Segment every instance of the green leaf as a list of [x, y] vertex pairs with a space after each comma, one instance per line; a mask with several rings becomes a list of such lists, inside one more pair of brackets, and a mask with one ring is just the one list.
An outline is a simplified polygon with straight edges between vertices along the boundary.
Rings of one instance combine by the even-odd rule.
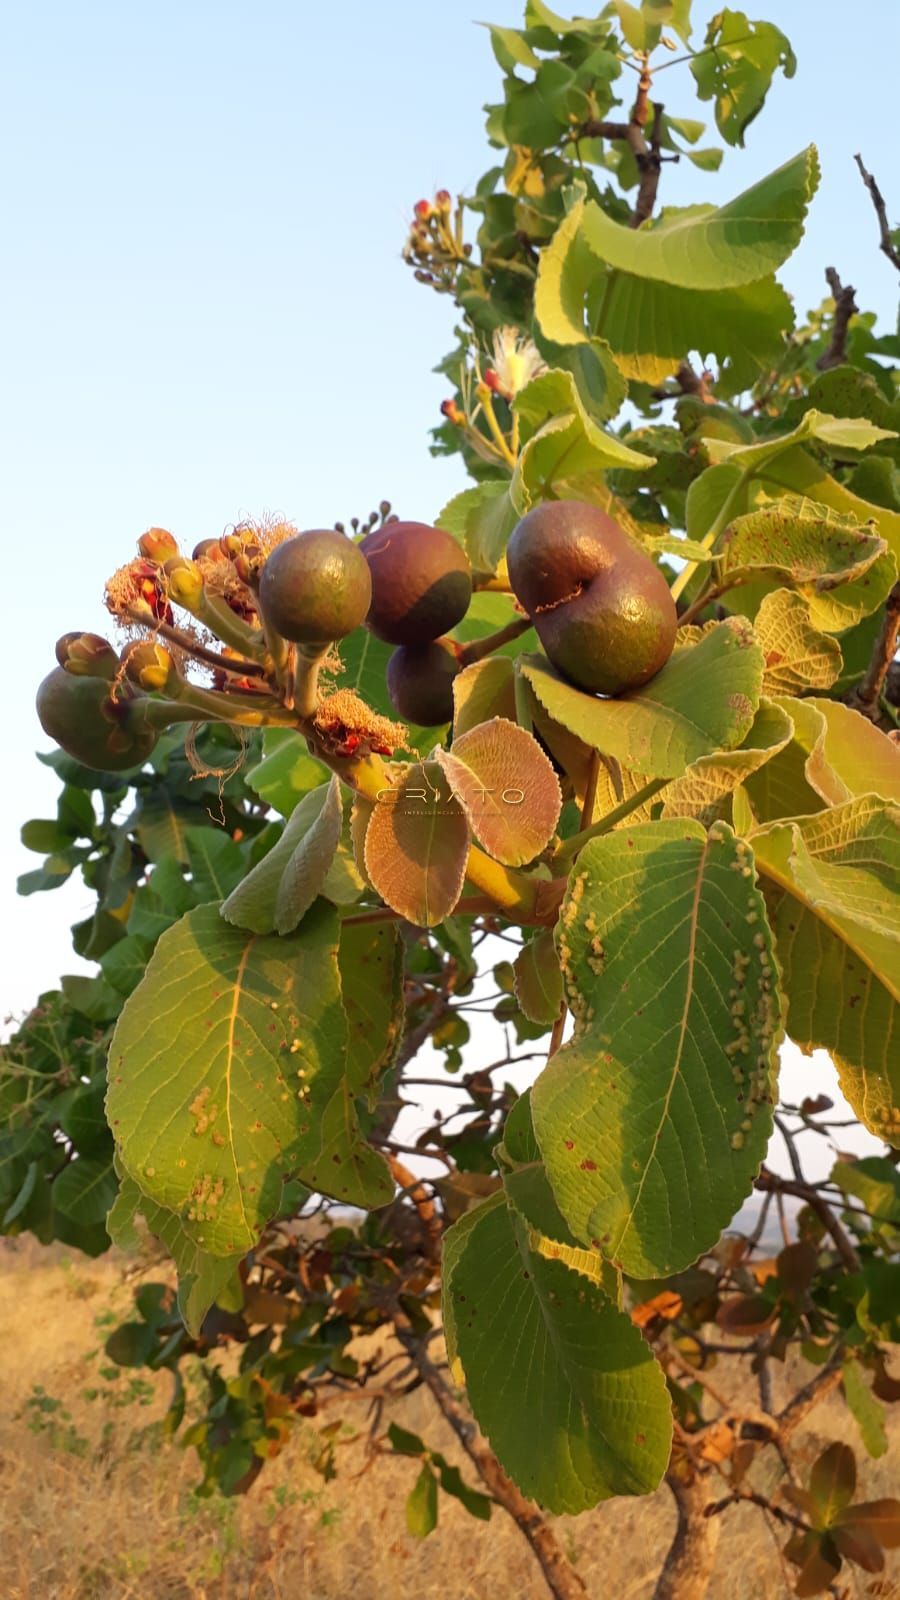
[[842, 1373], [842, 1384], [846, 1401], [857, 1422], [864, 1447], [873, 1459], [882, 1456], [887, 1451], [887, 1439], [884, 1408], [872, 1393], [859, 1362], [852, 1357], [844, 1361]]
[[772, 276], [741, 287], [709, 290], [680, 287], [616, 271], [607, 273], [597, 331], [607, 341], [625, 377], [655, 386], [676, 371], [687, 351], [696, 350], [704, 361], [713, 355], [721, 366], [717, 387], [720, 393], [736, 394], [751, 386], [784, 356], [785, 334], [793, 327], [794, 317], [791, 299]]
[[657, 798], [662, 801], [662, 817], [667, 818], [692, 816], [707, 826], [722, 814], [733, 791], [750, 776], [778, 755], [792, 737], [793, 725], [787, 711], [780, 706], [762, 699], [750, 729], [738, 749], [698, 757], [682, 776], [666, 787]]
[[572, 687], [540, 656], [523, 656], [520, 667], [541, 706], [555, 721], [586, 744], [636, 772], [657, 777], [679, 777], [697, 757], [736, 747], [750, 730], [758, 706], [763, 668], [762, 652], [744, 620], [733, 617], [708, 629], [697, 642], [677, 649], [663, 669], [644, 687], [612, 699], [598, 699]]
[[211, 1306], [226, 1299], [236, 1279], [240, 1255], [222, 1257], [210, 1255], [202, 1249], [174, 1213], [156, 1204], [143, 1195], [134, 1180], [126, 1175], [122, 1180], [118, 1197], [107, 1218], [107, 1228], [114, 1243], [127, 1250], [134, 1250], [140, 1246], [140, 1237], [134, 1226], [136, 1215], [142, 1215], [150, 1233], [168, 1250], [175, 1263], [179, 1273], [178, 1308], [190, 1335], [195, 1338], [199, 1335], [205, 1317]]
[[712, 18], [706, 33], [705, 48], [694, 55], [690, 64], [700, 100], [714, 100], [716, 124], [728, 144], [743, 146], [746, 128], [762, 109], [776, 71], [781, 68], [787, 78], [792, 78], [796, 69], [796, 59], [786, 36], [771, 22], [749, 21], [745, 13], [724, 8]]
[[221, 907], [221, 914], [227, 921], [261, 934], [276, 932], [286, 935], [295, 929], [321, 891], [338, 847], [342, 825], [341, 789], [336, 775], [332, 775], [329, 782], [310, 792], [291, 813], [280, 840], [246, 876]]
[[583, 223], [584, 240], [602, 263], [629, 274], [693, 290], [736, 288], [767, 277], [786, 261], [801, 239], [806, 212], [820, 180], [816, 147], [811, 146], [720, 208], [700, 206], [665, 211], [655, 224], [635, 230], [615, 221], [593, 200], [586, 204]]
[[53, 1181], [53, 1206], [80, 1224], [89, 1225], [103, 1222], [116, 1197], [118, 1185], [111, 1159], [102, 1160], [81, 1157], [69, 1163]]
[[550, 761], [531, 734], [511, 721], [496, 718], [469, 729], [454, 740], [450, 751], [436, 750], [436, 758], [478, 841], [494, 859], [508, 866], [526, 865], [544, 850], [554, 835], [562, 803], [559, 783]]
[[400, 1454], [415, 1456], [420, 1456], [428, 1454], [428, 1448], [419, 1436], [404, 1429], [394, 1422], [391, 1422], [388, 1427], [388, 1437], [394, 1451]]
[[520, 421], [523, 442], [509, 492], [520, 513], [541, 498], [565, 498], [569, 487], [611, 467], [639, 469], [653, 464], [653, 458], [632, 449], [601, 429], [587, 412], [572, 373], [557, 368], [535, 378], [518, 393], [513, 404]]
[[706, 833], [697, 823], [683, 819], [631, 827], [590, 842], [577, 858], [557, 934], [570, 1008], [577, 1019], [574, 1039], [555, 1055], [532, 1089], [535, 1129], [557, 1202], [574, 1234], [636, 1277], [665, 1275], [688, 1265], [713, 1244], [750, 1190], [770, 1138], [780, 1016], [772, 943], [761, 893], [755, 885], [752, 852], [722, 823]]
[[771, 881], [769, 894], [778, 953], [788, 1005], [788, 1034], [806, 1052], [825, 1047], [835, 1060], [843, 1090], [860, 1121], [885, 1140], [900, 1142], [900, 1055], [895, 1047], [899, 1030], [896, 1002], [900, 999], [900, 920], [897, 916], [897, 875], [900, 851], [897, 808], [869, 795], [834, 807], [829, 811], [766, 827], [752, 835], [759, 870]]
[[535, 291], [535, 315], [543, 337], [539, 346], [550, 366], [570, 371], [585, 407], [597, 421], [613, 416], [626, 398], [627, 384], [606, 341], [591, 335], [586, 323], [586, 297], [597, 276], [597, 263], [583, 240], [582, 227], [585, 187], [578, 183], [572, 188], [573, 202], [549, 244], [540, 253]]
[[813, 689], [829, 689], [842, 671], [841, 647], [834, 638], [816, 628], [811, 619], [809, 607], [802, 596], [788, 589], [775, 589], [764, 596], [754, 619], [754, 631], [763, 651], [765, 664], [763, 692], [770, 695], [798, 695]]
[[900, 1224], [900, 1174], [892, 1161], [884, 1157], [873, 1156], [854, 1160], [838, 1160], [832, 1168], [831, 1181], [839, 1186], [844, 1193], [858, 1198], [875, 1220]]
[[463, 1480], [458, 1468], [448, 1463], [442, 1455], [432, 1452], [431, 1459], [438, 1470], [441, 1490], [459, 1500], [469, 1514], [480, 1520], [489, 1521], [491, 1516], [493, 1503], [489, 1497], [470, 1488]]
[[506, 656], [490, 656], [463, 669], [453, 680], [454, 715], [453, 730], [456, 738], [474, 727], [495, 717], [502, 717], [514, 722], [516, 716], [514, 670], [512, 661]]
[[223, 900], [230, 894], [242, 877], [244, 870], [244, 856], [238, 844], [223, 828], [206, 826], [188, 828], [186, 835], [187, 859], [198, 900]]
[[366, 1095], [373, 1110], [382, 1076], [394, 1060], [401, 1038], [405, 1014], [403, 992], [403, 947], [396, 925], [392, 923], [361, 923], [343, 922], [340, 934], [339, 961], [348, 1031], [347, 1080], [353, 1095]]
[[534, 54], [521, 31], [489, 24], [484, 24], [489, 28], [493, 50], [498, 63], [504, 72], [514, 76], [516, 66], [524, 66], [535, 71], [541, 64], [541, 58]]
[[143, 982], [125, 1004], [111, 1044], [107, 1112], [123, 1166], [150, 1198], [178, 1215], [197, 1243], [214, 1256], [232, 1255], [251, 1247], [280, 1205], [283, 1182], [288, 1174], [304, 1177], [307, 1163], [318, 1164], [327, 1135], [331, 1165], [320, 1186], [337, 1198], [356, 1198], [351, 1168], [358, 1140], [335, 1132], [334, 1097], [344, 1089], [348, 1030], [341, 1005], [337, 960], [338, 920], [335, 912], [320, 901], [289, 940], [252, 935], [224, 924], [215, 905], [199, 907], [162, 935]]
[[463, 546], [476, 575], [493, 576], [504, 557], [507, 543], [518, 520], [518, 514], [512, 503], [508, 484], [489, 480], [455, 496], [443, 509], [436, 520], [436, 525], [452, 534]]
[[554, 1512], [577, 1513], [612, 1495], [647, 1493], [658, 1485], [668, 1459], [671, 1437], [671, 1412], [662, 1374], [635, 1326], [593, 1282], [532, 1250], [527, 1228], [498, 1196], [457, 1223], [447, 1234], [444, 1267], [445, 1324], [453, 1328], [452, 1343], [462, 1362], [470, 1404], [500, 1463], [526, 1495]]
[[853, 1451], [847, 1444], [837, 1441], [828, 1446], [819, 1456], [813, 1465], [810, 1476], [809, 1491], [815, 1504], [819, 1527], [825, 1529], [831, 1526], [851, 1501], [856, 1487], [856, 1463]]
[[465, 813], [448, 789], [440, 767], [433, 762], [408, 766], [390, 792], [386, 792], [374, 807], [365, 835], [365, 866], [372, 883], [387, 904], [416, 925], [427, 927], [438, 925], [452, 911], [462, 892], [469, 845], [469, 831]]
[[882, 604], [894, 582], [896, 567], [885, 541], [873, 532], [808, 501], [784, 497], [776, 505], [735, 517], [716, 547], [718, 560], [713, 581], [720, 593], [760, 578], [795, 589], [805, 599], [813, 625], [831, 632], [849, 627]]
[[324, 765], [308, 753], [306, 740], [290, 729], [266, 729], [263, 733], [263, 759], [248, 771], [246, 777], [248, 785], [278, 813], [287, 818], [304, 796], [327, 781], [328, 773]]
[[422, 1467], [415, 1485], [406, 1502], [406, 1524], [408, 1532], [415, 1537], [425, 1537], [432, 1532], [437, 1525], [438, 1517], [438, 1487], [436, 1478], [430, 1465], [427, 1461]]
[[44, 855], [48, 855], [65, 849], [72, 841], [73, 834], [56, 820], [32, 819], [24, 824], [20, 831], [21, 844], [26, 848]]
[[563, 1001], [563, 981], [552, 933], [549, 929], [543, 929], [524, 945], [514, 963], [516, 997], [521, 1009], [530, 1020], [550, 1027], [557, 1020]]

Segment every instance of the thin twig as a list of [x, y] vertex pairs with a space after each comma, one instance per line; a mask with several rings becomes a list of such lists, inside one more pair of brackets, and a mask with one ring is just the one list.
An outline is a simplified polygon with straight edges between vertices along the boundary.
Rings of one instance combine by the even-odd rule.
[[880, 234], [880, 248], [898, 271], [900, 271], [900, 249], [894, 244], [887, 214], [886, 202], [874, 177], [865, 167], [861, 156], [858, 152], [854, 157], [863, 181], [869, 193], [878, 219]]

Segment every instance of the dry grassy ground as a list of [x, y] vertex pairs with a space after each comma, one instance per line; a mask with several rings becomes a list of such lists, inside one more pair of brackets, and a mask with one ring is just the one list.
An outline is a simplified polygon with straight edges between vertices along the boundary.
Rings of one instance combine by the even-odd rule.
[[[109, 1308], [127, 1314], [131, 1296], [122, 1258], [97, 1262], [13, 1240], [0, 1248], [0, 1341], [4, 1354], [6, 1396], [0, 1426], [0, 1600], [346, 1600], [484, 1600], [545, 1600], [546, 1590], [521, 1535], [498, 1509], [489, 1525], [474, 1521], [453, 1501], [441, 1499], [439, 1529], [424, 1542], [407, 1536], [402, 1507], [417, 1470], [414, 1462], [387, 1457], [361, 1478], [362, 1446], [350, 1442], [341, 1448], [338, 1479], [325, 1484], [309, 1463], [312, 1434], [298, 1431], [291, 1445], [242, 1500], [198, 1500], [191, 1491], [199, 1476], [194, 1452], [140, 1435], [164, 1407], [169, 1381], [163, 1374], [128, 1397], [129, 1373], [109, 1383], [100, 1376], [103, 1330], [96, 1321]], [[615, 1501], [579, 1519], [559, 1519], [558, 1530], [568, 1556], [577, 1563], [592, 1596], [647, 1600], [673, 1528], [674, 1514], [665, 1488], [647, 1501]], [[757, 1600], [789, 1594], [775, 1544], [759, 1512], [744, 1507], [727, 1514], [710, 1600]], [[472, 1473], [427, 1395], [417, 1392], [396, 1409], [394, 1416]], [[810, 1460], [822, 1441], [839, 1435], [858, 1445], [852, 1422], [839, 1400], [821, 1407], [802, 1443]], [[861, 1467], [867, 1494], [898, 1492], [900, 1418], [896, 1419], [890, 1455]], [[900, 1596], [900, 1588], [863, 1579], [850, 1593]], [[35, 1385], [65, 1403], [66, 1411], [35, 1411]], [[343, 1408], [350, 1428], [358, 1426], [364, 1406]]]

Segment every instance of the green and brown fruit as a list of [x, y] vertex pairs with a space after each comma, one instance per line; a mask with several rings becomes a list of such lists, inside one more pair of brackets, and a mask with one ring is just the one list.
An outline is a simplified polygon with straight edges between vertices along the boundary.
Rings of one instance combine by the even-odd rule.
[[673, 651], [677, 625], [676, 607], [665, 579], [653, 562], [631, 541], [616, 521], [596, 507], [577, 501], [556, 501], [538, 505], [519, 522], [510, 539], [507, 554], [510, 583], [516, 596], [533, 621], [546, 654], [559, 672], [573, 684], [590, 691], [612, 696], [640, 686], [659, 673]]
[[470, 564], [461, 546], [445, 531], [422, 523], [393, 521], [368, 534], [359, 545], [371, 570], [372, 598], [365, 625], [378, 637], [389, 643], [407, 646], [422, 646], [449, 632], [464, 616], [471, 600], [472, 576]]
[[387, 665], [387, 687], [393, 707], [404, 720], [425, 727], [451, 722], [454, 712], [452, 685], [461, 668], [457, 647], [452, 640], [442, 638], [417, 646], [401, 646], [394, 651]]
[[371, 602], [372, 588], [368, 564], [359, 547], [335, 529], [315, 529], [296, 534], [275, 547], [262, 568], [259, 591], [261, 608], [266, 621], [286, 640], [303, 644], [324, 644], [344, 637], [364, 622]]
[[69, 755], [86, 767], [104, 771], [122, 771], [144, 763], [152, 752], [159, 735], [143, 721], [143, 700], [111, 699], [109, 684], [103, 678], [75, 675], [58, 666], [41, 682], [36, 699], [37, 713], [43, 730]]

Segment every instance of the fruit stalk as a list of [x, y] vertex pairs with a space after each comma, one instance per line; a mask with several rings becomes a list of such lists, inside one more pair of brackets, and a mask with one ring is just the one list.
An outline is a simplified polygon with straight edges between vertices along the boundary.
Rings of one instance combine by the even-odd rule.
[[604, 835], [665, 787], [670, 780], [665, 778], [652, 780], [596, 822], [566, 840], [556, 853], [552, 863], [555, 870], [567, 871], [579, 852], [591, 839]]

